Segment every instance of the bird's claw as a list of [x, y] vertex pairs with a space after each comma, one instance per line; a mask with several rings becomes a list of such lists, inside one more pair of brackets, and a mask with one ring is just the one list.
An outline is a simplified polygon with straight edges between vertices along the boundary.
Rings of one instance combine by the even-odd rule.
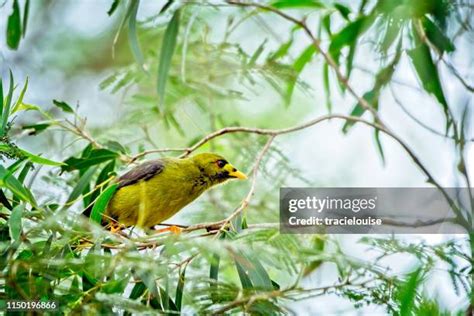
[[115, 223], [110, 223], [109, 227], [108, 228], [110, 232], [116, 234], [116, 233], [120, 233], [122, 230], [126, 228], [125, 226], [119, 223], [113, 222]]

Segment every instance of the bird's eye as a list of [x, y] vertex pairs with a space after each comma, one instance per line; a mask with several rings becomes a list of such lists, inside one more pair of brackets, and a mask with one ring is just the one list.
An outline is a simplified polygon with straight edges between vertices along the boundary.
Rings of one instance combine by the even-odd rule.
[[228, 163], [224, 160], [218, 160], [216, 163], [219, 168], [222, 168]]

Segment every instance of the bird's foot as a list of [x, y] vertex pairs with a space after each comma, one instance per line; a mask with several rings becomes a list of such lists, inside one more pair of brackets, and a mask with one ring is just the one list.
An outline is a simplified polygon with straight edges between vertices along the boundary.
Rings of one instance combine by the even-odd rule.
[[173, 225], [168, 227], [160, 229], [154, 229], [155, 233], [159, 233], [170, 232], [176, 235], [179, 235], [183, 230], [183, 228]]
[[108, 227], [107, 227], [110, 232], [115, 234], [118, 233], [120, 234], [122, 230], [126, 228], [127, 227], [117, 222], [111, 222]]

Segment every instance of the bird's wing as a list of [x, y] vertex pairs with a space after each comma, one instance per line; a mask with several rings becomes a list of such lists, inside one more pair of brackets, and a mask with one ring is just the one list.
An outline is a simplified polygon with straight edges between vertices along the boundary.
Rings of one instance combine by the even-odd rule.
[[149, 161], [142, 164], [134, 168], [120, 177], [118, 180], [119, 186], [118, 184], [118, 189], [130, 185], [134, 184], [140, 181], [145, 181], [150, 179], [154, 176], [162, 172], [165, 166], [164, 161], [159, 159], [157, 160]]

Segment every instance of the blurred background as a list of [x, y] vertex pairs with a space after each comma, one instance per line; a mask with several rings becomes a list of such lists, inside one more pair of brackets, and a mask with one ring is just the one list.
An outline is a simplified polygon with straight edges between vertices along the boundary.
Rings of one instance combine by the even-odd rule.
[[[129, 156], [151, 149], [189, 146], [210, 132], [228, 126], [244, 126], [266, 128], [290, 127], [329, 113], [350, 114], [357, 102], [339, 83], [335, 73], [327, 70], [326, 60], [317, 52], [305, 60], [300, 58], [311, 44], [307, 36], [290, 22], [270, 12], [241, 8], [220, 2], [171, 1], [169, 8], [160, 13], [167, 1], [140, 1], [136, 18], [137, 37], [140, 51], [136, 53], [128, 23], [120, 30], [129, 3], [121, 0], [113, 13], [109, 14], [113, 0], [31, 1], [26, 32], [16, 51], [7, 46], [6, 31], [0, 32], [0, 60], [4, 91], [10, 68], [14, 75], [18, 93], [28, 77], [28, 88], [23, 102], [37, 106], [60, 119], [69, 115], [53, 104], [53, 100], [65, 101], [86, 121], [84, 128], [98, 143], [119, 142]], [[326, 187], [428, 187], [427, 178], [396, 141], [384, 134], [380, 134], [381, 153], [372, 128], [356, 123], [346, 134], [343, 130], [344, 121], [333, 119], [295, 133], [279, 136], [263, 161], [254, 199], [245, 214], [248, 223], [278, 223], [278, 188], [303, 186]], [[402, 52], [392, 77], [381, 91], [377, 104], [380, 117], [416, 154], [442, 187], [463, 187], [468, 186], [458, 169], [459, 155], [454, 141], [446, 135], [447, 115], [436, 98], [426, 91], [408, 54], [410, 38], [408, 23], [396, 38], [403, 39]], [[458, 75], [468, 84], [474, 80], [471, 69], [473, 65], [472, 1], [454, 1], [445, 20], [445, 33], [456, 48], [436, 63], [445, 98], [454, 119], [460, 121], [467, 108], [465, 136], [464, 160], [471, 165], [474, 161], [472, 91], [459, 81]], [[15, 115], [11, 135], [19, 147], [57, 162], [79, 153], [89, 143], [53, 125], [33, 136], [29, 125], [49, 121], [37, 111], [26, 111]], [[397, 54], [397, 39], [385, 52], [379, 47], [384, 40], [385, 24], [381, 20], [362, 35], [352, 34], [358, 40], [348, 82], [360, 96], [373, 88], [376, 74]], [[359, 1], [337, 1], [348, 10], [346, 17], [333, 1], [308, 1], [319, 5], [285, 7], [275, 0], [273, 5], [298, 18], [304, 18], [311, 31], [320, 35], [322, 48], [328, 51], [336, 33], [361, 16]], [[186, 225], [222, 219], [238, 206], [248, 190], [248, 183], [233, 183], [207, 193], [168, 222]], [[285, 304], [299, 315], [349, 314], [387, 314], [386, 305], [366, 305], [355, 310], [353, 299], [334, 293]], [[198, 149], [222, 153], [235, 165], [248, 172], [265, 142], [265, 138], [255, 135], [228, 134]], [[421, 291], [444, 310], [453, 312], [467, 308], [469, 298], [452, 287], [449, 273], [437, 273], [447, 269], [447, 263], [435, 258], [432, 272], [426, 278]], [[60, 174], [59, 168], [40, 168], [31, 188], [40, 203], [66, 201], [71, 188], [63, 184], [75, 178]], [[163, 101], [157, 93], [157, 76], [165, 31], [177, 8], [182, 10], [178, 40], [171, 63]], [[379, 254], [363, 243], [358, 235], [333, 236], [347, 257], [368, 262], [375, 261]], [[410, 273], [418, 263], [414, 254], [400, 252], [377, 262], [388, 275]], [[323, 286], [338, 278], [338, 268], [330, 264], [324, 264], [300, 282], [303, 287]], [[465, 241], [466, 235], [433, 235], [397, 235], [403, 242], [437, 245], [453, 240]], [[7, 19], [13, 13], [12, 0], [0, 2], [0, 30], [7, 30]], [[364, 12], [370, 12], [378, 3], [368, 0]], [[130, 166], [118, 165], [117, 174], [123, 173]], [[469, 178], [474, 178], [474, 168], [466, 168]], [[147, 155], [146, 159], [175, 153]], [[284, 43], [289, 43], [286, 51], [281, 51]], [[418, 1], [429, 6], [433, 1]], [[343, 51], [342, 55], [345, 59], [350, 52]], [[285, 274], [274, 270], [275, 275]], [[78, 202], [76, 212], [82, 207]]]

